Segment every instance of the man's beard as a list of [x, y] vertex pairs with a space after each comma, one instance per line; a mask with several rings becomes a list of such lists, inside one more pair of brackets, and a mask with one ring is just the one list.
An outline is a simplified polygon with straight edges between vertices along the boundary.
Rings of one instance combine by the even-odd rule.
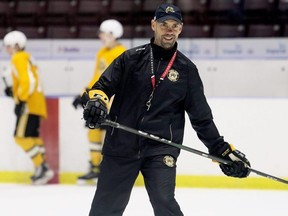
[[173, 39], [168, 42], [166, 41], [168, 40], [164, 39], [164, 36], [162, 36], [161, 41], [161, 46], [165, 49], [169, 49], [173, 48], [173, 47], [175, 43], [176, 39], [173, 35]]

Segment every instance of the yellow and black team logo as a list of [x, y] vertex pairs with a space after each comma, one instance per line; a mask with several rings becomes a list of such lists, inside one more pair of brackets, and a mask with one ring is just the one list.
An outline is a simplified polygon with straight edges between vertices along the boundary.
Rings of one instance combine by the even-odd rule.
[[166, 155], [165, 157], [164, 155], [163, 161], [165, 164], [166, 165], [169, 167], [173, 167], [177, 164], [175, 164], [175, 160], [172, 156], [168, 155]]
[[168, 6], [165, 10], [166, 13], [170, 13], [168, 12], [174, 13], [175, 12], [173, 7]]
[[179, 74], [176, 70], [173, 69], [169, 70], [169, 71], [167, 76], [170, 81], [175, 82], [179, 80]]

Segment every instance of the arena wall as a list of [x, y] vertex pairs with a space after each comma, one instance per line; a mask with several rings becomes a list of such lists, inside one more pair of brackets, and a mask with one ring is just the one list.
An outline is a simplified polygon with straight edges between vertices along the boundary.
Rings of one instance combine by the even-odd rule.
[[[181, 49], [197, 66], [204, 84], [205, 94], [212, 109], [216, 125], [224, 138], [246, 154], [251, 163], [253, 168], [283, 178], [288, 177], [286, 152], [288, 152], [287, 142], [288, 102], [288, 68], [287, 64], [288, 52], [288, 39], [263, 40], [261, 44], [252, 40], [202, 40], [194, 41], [183, 39], [178, 43]], [[37, 41], [32, 41], [31, 51], [36, 53], [41, 77], [47, 97], [49, 113], [49, 118], [43, 122], [42, 132], [47, 146], [47, 157], [57, 175], [51, 183], [75, 183], [78, 175], [87, 171], [89, 157], [87, 137], [81, 110], [75, 110], [72, 104], [74, 96], [80, 93], [91, 77], [93, 72], [95, 54], [100, 45], [98, 40], [86, 41], [52, 41]], [[178, 168], [177, 179], [178, 186], [201, 187], [233, 187], [285, 189], [285, 185], [253, 174], [245, 180], [232, 179], [224, 176], [217, 165], [210, 160], [188, 152], [182, 151], [177, 163]], [[15, 117], [13, 113], [14, 105], [11, 99], [3, 95], [4, 84], [0, 81], [0, 182], [11, 182], [28, 183], [29, 176], [33, 172], [31, 163], [13, 140], [13, 133], [15, 122]], [[207, 152], [206, 148], [198, 139], [187, 117], [185, 135], [183, 144], [196, 149]], [[0, 49], [0, 75], [8, 77], [9, 67], [8, 57]], [[124, 41], [127, 48], [148, 42], [140, 40]], [[143, 185], [143, 180], [139, 178], [135, 184]]]

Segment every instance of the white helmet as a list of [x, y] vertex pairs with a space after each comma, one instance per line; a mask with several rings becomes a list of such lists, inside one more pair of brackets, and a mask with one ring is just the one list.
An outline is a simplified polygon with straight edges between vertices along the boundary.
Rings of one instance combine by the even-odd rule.
[[108, 19], [110, 20], [106, 20], [101, 23], [100, 28], [100, 32], [111, 33], [112, 33], [113, 37], [118, 38], [120, 38], [123, 34], [123, 28], [122, 24], [118, 21], [114, 19]]
[[27, 39], [27, 38], [23, 32], [17, 31], [12, 31], [8, 33], [7, 33], [4, 38], [3, 41], [5, 46], [10, 46], [15, 47], [16, 44], [18, 44], [19, 48], [24, 49], [26, 45]]

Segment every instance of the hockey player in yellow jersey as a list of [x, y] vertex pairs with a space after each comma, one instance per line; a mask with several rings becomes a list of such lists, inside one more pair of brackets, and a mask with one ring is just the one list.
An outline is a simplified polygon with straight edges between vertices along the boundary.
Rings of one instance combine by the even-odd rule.
[[[84, 90], [84, 91], [90, 89], [93, 85], [99, 78], [104, 71], [113, 61], [116, 58], [126, 50], [126, 49], [123, 45], [119, 43], [118, 39], [123, 35], [123, 28], [122, 24], [118, 21], [113, 19], [109, 19], [102, 22], [99, 29], [99, 37], [103, 45], [96, 55], [96, 62], [95, 67], [94, 74], [91, 80]], [[85, 174], [82, 176], [78, 177], [78, 183], [81, 184], [86, 183], [87, 180], [93, 180], [97, 181], [100, 170], [99, 165], [102, 159], [101, 151], [102, 149], [102, 142], [104, 134], [104, 131], [100, 129], [93, 129], [95, 130], [88, 129], [88, 136], [90, 156], [90, 169], [87, 174]], [[80, 105], [82, 108], [81, 96], [77, 95], [73, 101], [73, 105], [76, 109]]]
[[39, 130], [41, 118], [45, 118], [47, 117], [45, 96], [44, 95], [39, 81], [39, 77], [36, 64], [30, 54], [24, 50], [25, 48], [27, 40], [25, 34], [19, 31], [12, 31], [5, 35], [3, 40], [6, 52], [11, 56], [11, 66], [12, 86], [7, 87], [5, 90], [6, 95], [12, 97], [15, 102], [15, 107], [14, 111], [17, 119], [14, 135], [15, 142], [23, 149], [32, 161], [35, 168], [35, 172], [33, 176], [30, 177], [33, 184], [45, 184], [54, 177], [54, 172], [49, 168], [45, 160], [45, 149], [42, 138], [40, 137]]

